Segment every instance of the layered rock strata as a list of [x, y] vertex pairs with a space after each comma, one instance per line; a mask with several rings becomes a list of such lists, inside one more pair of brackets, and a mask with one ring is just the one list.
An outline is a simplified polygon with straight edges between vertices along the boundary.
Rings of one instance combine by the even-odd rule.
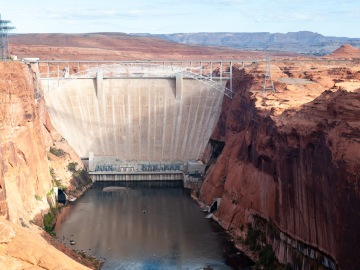
[[[199, 197], [209, 205], [216, 197], [222, 197], [222, 202], [216, 216], [222, 226], [236, 235], [245, 238], [247, 222], [265, 232], [267, 242], [271, 244], [280, 262], [290, 262], [295, 269], [356, 269], [359, 264], [360, 236], [358, 229], [360, 222], [360, 90], [350, 86], [360, 72], [356, 66], [336, 67], [294, 63], [271, 65], [277, 93], [262, 93], [264, 65], [234, 71], [236, 78], [234, 83], [235, 93], [234, 98], [225, 100], [222, 113], [204, 157], [208, 162], [209, 166]], [[284, 83], [284, 78], [302, 78], [308, 82], [298, 80], [292, 83]], [[218, 149], [221, 144], [225, 144], [220, 156]], [[340, 87], [336, 83], [346, 83]]]

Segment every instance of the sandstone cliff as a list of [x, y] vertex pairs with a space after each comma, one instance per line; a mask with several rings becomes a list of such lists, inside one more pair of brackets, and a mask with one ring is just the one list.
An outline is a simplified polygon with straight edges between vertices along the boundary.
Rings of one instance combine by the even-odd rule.
[[7, 215], [11, 221], [18, 222], [20, 218], [28, 221], [36, 217], [37, 214], [47, 210], [49, 206], [45, 198], [41, 200], [36, 198], [45, 197], [52, 187], [50, 179], [51, 179], [48, 167], [46, 145], [41, 133], [41, 123], [34, 100], [35, 95], [32, 74], [28, 69], [28, 67], [19, 63], [1, 63], [0, 68], [1, 78], [0, 85], [1, 89], [0, 94], [0, 100], [1, 104], [0, 113], [0, 150], [1, 154], [0, 181], [2, 189], [2, 206], [1, 213]]
[[[359, 68], [349, 62], [341, 67], [308, 63], [278, 63], [271, 65], [277, 93], [262, 93], [264, 66], [255, 66], [245, 69], [235, 69], [236, 79], [234, 83], [235, 93], [233, 100], [225, 100], [220, 118], [204, 157], [210, 163], [199, 197], [208, 204], [216, 197], [222, 197], [222, 202], [216, 216], [222, 226], [244, 240], [246, 233], [246, 224], [249, 223], [266, 234], [266, 242], [271, 245], [280, 262], [290, 262], [294, 269], [357, 269], [359, 264], [360, 238], [358, 227], [360, 223], [360, 89], [358, 78]], [[221, 144], [225, 144], [221, 154], [215, 153]]]
[[78, 270], [84, 270], [88, 268], [76, 262], [54, 247], [49, 244], [44, 238], [40, 236], [41, 232], [40, 228], [31, 224], [29, 228], [24, 228], [18, 225], [8, 221], [1, 217], [0, 218], [0, 269], [14, 270], [29, 269], [45, 269]]
[[[54, 202], [53, 186], [61, 186], [76, 196], [87, 182], [81, 177], [83, 166], [79, 158], [67, 143], [53, 128], [46, 110], [44, 102], [41, 96], [41, 85], [37, 82], [37, 78], [31, 67], [21, 63], [7, 62], [1, 62], [0, 67], [0, 153], [1, 160], [0, 169], [0, 217], [0, 269], [89, 269], [76, 263], [51, 246], [40, 235], [45, 232], [31, 223], [42, 225], [42, 219]], [[62, 247], [69, 255], [71, 252]], [[23, 229], [17, 225], [28, 228]], [[69, 166], [70, 162], [74, 166]], [[4, 218], [12, 222], [8, 222]]]

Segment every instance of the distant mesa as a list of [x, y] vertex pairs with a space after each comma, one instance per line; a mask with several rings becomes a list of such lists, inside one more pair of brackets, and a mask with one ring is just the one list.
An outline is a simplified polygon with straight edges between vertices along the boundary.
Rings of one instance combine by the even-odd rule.
[[343, 45], [332, 53], [329, 56], [333, 58], [360, 58], [360, 49], [354, 47], [348, 44], [344, 44], [346, 45]]
[[246, 50], [251, 50], [287, 52], [306, 54], [318, 56], [322, 56], [330, 54], [339, 47], [344, 44], [350, 44], [355, 47], [360, 47], [360, 38], [335, 37], [331, 36], [324, 36], [318, 33], [307, 31], [300, 31], [298, 32], [279, 33], [259, 32], [218, 32], [186, 33], [164, 34], [155, 34], [151, 35], [147, 34], [144, 36], [158, 37], [166, 40], [184, 44], [192, 44], [218, 46], [224, 47], [222, 46]]

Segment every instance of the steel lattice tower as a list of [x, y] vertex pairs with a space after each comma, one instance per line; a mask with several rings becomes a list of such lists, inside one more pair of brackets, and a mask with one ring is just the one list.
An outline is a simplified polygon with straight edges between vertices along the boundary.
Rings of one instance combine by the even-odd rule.
[[11, 22], [10, 20], [2, 20], [1, 17], [1, 13], [0, 15], [0, 39], [1, 55], [2, 61], [5, 61], [8, 55], [8, 32], [14, 29], [16, 28], [8, 25], [12, 23]]
[[264, 76], [264, 82], [262, 91], [265, 92], [268, 90], [272, 90], [270, 91], [275, 92], [274, 84], [272, 78], [271, 72], [270, 59], [269, 54], [267, 54], [266, 57], [266, 70]]

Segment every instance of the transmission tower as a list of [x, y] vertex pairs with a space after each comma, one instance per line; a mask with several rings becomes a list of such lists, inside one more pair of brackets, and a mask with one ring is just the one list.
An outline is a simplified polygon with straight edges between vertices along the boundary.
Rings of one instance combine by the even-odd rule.
[[14, 29], [16, 28], [8, 25], [12, 23], [11, 22], [10, 20], [2, 20], [1, 17], [1, 13], [0, 15], [0, 39], [1, 53], [2, 61], [5, 61], [8, 55], [8, 32]]
[[268, 53], [266, 56], [266, 70], [264, 76], [264, 82], [262, 91], [265, 92], [268, 90], [272, 90], [270, 91], [275, 92], [274, 84], [272, 79], [270, 63], [270, 58]]

